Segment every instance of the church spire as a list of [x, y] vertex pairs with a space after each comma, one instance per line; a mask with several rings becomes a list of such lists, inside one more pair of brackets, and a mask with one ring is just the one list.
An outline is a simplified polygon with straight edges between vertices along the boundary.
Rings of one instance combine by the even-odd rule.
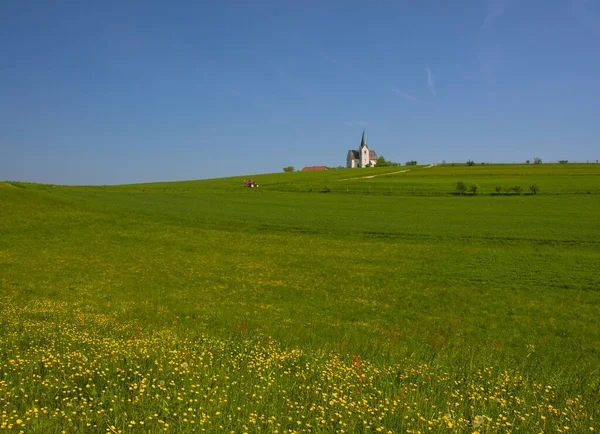
[[361, 142], [360, 148], [366, 147], [368, 148], [367, 144], [364, 130], [363, 130]]

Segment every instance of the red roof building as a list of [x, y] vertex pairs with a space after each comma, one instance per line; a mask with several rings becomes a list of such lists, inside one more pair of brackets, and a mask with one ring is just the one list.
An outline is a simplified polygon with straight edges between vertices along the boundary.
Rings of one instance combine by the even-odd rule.
[[328, 169], [327, 166], [309, 166], [302, 168], [302, 171], [309, 171], [322, 170], [326, 170]]

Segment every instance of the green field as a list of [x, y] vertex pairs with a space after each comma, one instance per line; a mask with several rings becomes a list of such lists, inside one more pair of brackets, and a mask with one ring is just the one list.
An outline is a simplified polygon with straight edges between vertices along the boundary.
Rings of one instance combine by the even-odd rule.
[[[369, 168], [271, 174], [184, 182], [78, 187], [0, 181], [0, 429], [29, 432], [349, 432], [591, 432], [600, 428], [600, 164], [544, 164]], [[457, 181], [480, 185], [477, 195], [456, 195]], [[261, 188], [244, 188], [241, 180], [252, 177]], [[522, 194], [507, 193], [507, 188], [521, 186]], [[527, 194], [535, 183], [538, 194]]]

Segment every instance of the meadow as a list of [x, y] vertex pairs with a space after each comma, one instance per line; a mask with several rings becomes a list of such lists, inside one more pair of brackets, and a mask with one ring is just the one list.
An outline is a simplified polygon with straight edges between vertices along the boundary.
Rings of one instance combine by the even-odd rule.
[[[365, 432], [591, 432], [600, 429], [600, 164], [493, 165], [377, 168], [268, 174], [195, 181], [82, 187], [0, 182], [0, 428], [17, 432]], [[478, 195], [456, 195], [457, 181], [479, 185]], [[248, 177], [261, 184], [257, 190], [241, 186]], [[514, 185], [523, 188], [522, 194], [506, 194]], [[535, 183], [537, 194], [526, 194]]]

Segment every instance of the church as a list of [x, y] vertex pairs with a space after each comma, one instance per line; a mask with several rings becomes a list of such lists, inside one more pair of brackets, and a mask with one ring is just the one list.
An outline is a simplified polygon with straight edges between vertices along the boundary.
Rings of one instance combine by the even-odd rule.
[[377, 159], [377, 155], [375, 151], [369, 149], [366, 140], [365, 133], [363, 130], [362, 138], [359, 150], [349, 150], [347, 156], [347, 168], [366, 167], [375, 166]]

